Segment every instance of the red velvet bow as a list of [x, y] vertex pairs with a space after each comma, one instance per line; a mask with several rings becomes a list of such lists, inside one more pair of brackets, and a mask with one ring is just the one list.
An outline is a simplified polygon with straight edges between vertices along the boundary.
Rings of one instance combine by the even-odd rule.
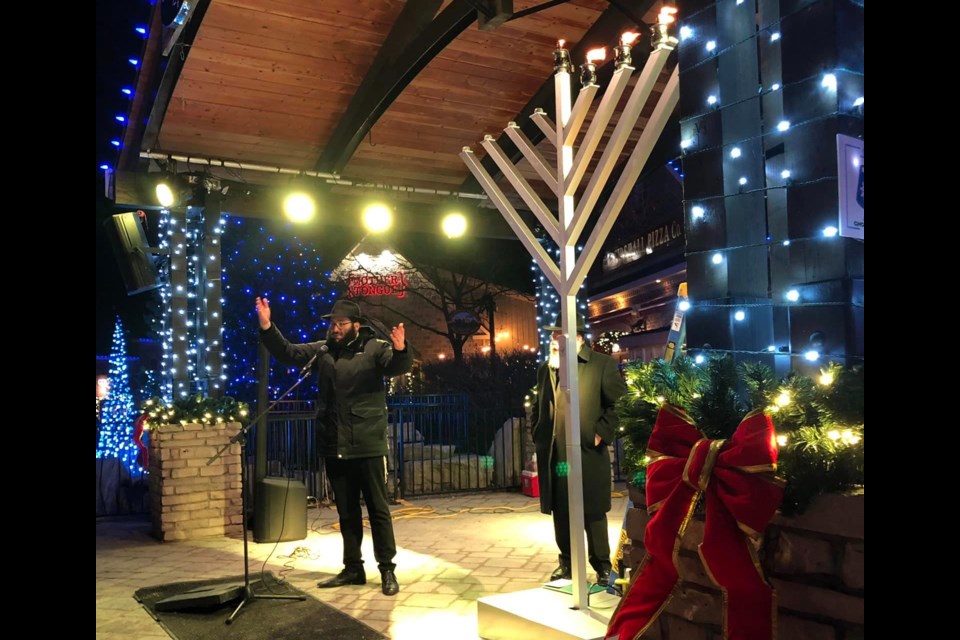
[[624, 640], [638, 639], [660, 615], [680, 581], [678, 556], [684, 534], [700, 494], [706, 493], [706, 515], [703, 542], [697, 549], [707, 573], [723, 594], [723, 638], [733, 640], [757, 640], [775, 638], [776, 610], [774, 591], [764, 578], [752, 539], [757, 539], [781, 503], [784, 485], [772, 476], [777, 462], [777, 446], [772, 420], [759, 410], [747, 414], [729, 440], [706, 440], [683, 410], [665, 405], [660, 410], [649, 441], [646, 492], [648, 513], [654, 515], [647, 524], [644, 541], [646, 554], [609, 625], [606, 638]]

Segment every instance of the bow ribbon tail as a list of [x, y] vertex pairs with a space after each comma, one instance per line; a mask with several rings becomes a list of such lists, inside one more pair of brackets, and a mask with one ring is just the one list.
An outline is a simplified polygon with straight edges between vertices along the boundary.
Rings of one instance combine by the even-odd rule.
[[742, 529], [715, 491], [708, 491], [706, 497], [706, 520], [702, 544], [698, 548], [698, 553], [709, 577], [722, 592], [723, 640], [768, 640], [776, 637], [777, 617], [775, 591], [764, 578], [757, 550], [750, 538]]
[[[681, 541], [691, 517], [700, 492], [681, 482], [676, 484], [670, 496], [656, 512], [646, 527], [644, 539], [646, 554], [632, 579], [628, 590], [613, 614], [605, 637], [623, 640], [633, 640], [645, 633], [669, 603], [672, 592], [679, 582], [678, 557]], [[654, 480], [652, 469], [648, 481]]]

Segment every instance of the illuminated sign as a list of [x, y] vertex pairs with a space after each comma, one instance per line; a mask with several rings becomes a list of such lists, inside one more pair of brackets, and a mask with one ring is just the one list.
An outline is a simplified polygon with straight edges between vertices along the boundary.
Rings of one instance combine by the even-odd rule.
[[401, 269], [395, 272], [379, 275], [374, 275], [366, 273], [349, 275], [347, 279], [349, 297], [388, 296], [392, 295], [402, 299], [406, 296], [408, 282], [405, 274]]

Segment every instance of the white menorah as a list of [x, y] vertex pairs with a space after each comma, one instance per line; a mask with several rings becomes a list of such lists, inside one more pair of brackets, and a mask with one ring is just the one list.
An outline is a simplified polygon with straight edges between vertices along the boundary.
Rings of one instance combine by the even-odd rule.
[[561, 325], [565, 339], [560, 344], [560, 373], [559, 392], [566, 396], [566, 458], [569, 464], [569, 503], [574, 607], [588, 610], [584, 542], [584, 517], [580, 443], [579, 398], [576, 360], [576, 296], [661, 133], [678, 101], [678, 69], [674, 70], [578, 258], [574, 249], [669, 55], [679, 41], [669, 31], [676, 8], [663, 7], [653, 28], [653, 49], [578, 204], [574, 197], [617, 105], [635, 69], [631, 66], [630, 47], [637, 34], [625, 33], [617, 49], [616, 69], [577, 152], [573, 146], [598, 89], [593, 61], [603, 58], [603, 50], [591, 50], [581, 70], [581, 88], [575, 104], [571, 104], [571, 61], [562, 39], [554, 55], [556, 124], [539, 108], [531, 117], [558, 151], [555, 170], [551, 170], [541, 154], [514, 121], [504, 130], [543, 181], [557, 197], [558, 216], [551, 211], [490, 135], [485, 135], [482, 145], [560, 250], [559, 265], [547, 253], [469, 146], [462, 149], [460, 156], [561, 297]]

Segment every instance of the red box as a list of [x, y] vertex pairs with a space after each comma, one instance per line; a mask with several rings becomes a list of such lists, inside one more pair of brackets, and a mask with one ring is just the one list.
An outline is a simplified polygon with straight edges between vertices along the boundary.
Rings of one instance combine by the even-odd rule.
[[522, 494], [532, 497], [539, 497], [539, 485], [538, 472], [524, 470], [521, 475], [522, 487]]

